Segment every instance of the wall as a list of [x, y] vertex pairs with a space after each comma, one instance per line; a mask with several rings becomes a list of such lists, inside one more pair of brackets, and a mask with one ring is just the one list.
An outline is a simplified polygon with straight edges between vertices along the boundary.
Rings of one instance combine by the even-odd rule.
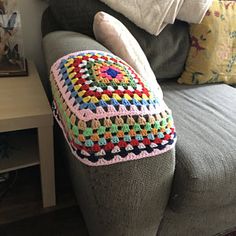
[[26, 57], [34, 61], [38, 69], [41, 79], [45, 86], [45, 84], [47, 80], [47, 75], [46, 71], [42, 52], [41, 29], [41, 17], [44, 10], [47, 6], [45, 2], [41, 0], [18, 0], [18, 5], [21, 15], [23, 35], [24, 44]]

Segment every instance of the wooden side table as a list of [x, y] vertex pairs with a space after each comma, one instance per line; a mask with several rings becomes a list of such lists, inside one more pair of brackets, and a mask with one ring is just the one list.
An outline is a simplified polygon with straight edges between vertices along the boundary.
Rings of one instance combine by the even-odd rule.
[[[53, 139], [53, 119], [52, 112], [45, 93], [35, 66], [32, 62], [28, 62], [29, 76], [21, 77], [8, 77], [0, 78], [0, 133], [5, 132], [10, 135], [10, 142], [14, 145], [19, 145], [19, 149], [13, 150], [9, 157], [9, 158], [0, 159], [0, 173], [36, 165], [40, 165], [43, 206], [48, 207], [56, 205], [55, 192], [55, 177], [54, 162]], [[22, 130], [35, 129], [36, 127], [37, 133], [35, 139], [31, 132], [19, 131]]]

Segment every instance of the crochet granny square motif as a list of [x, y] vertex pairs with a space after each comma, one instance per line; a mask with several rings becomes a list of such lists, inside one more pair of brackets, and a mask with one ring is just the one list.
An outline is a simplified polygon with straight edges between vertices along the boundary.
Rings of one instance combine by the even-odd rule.
[[170, 150], [175, 144], [176, 135], [171, 112], [164, 102], [162, 97], [149, 88], [144, 79], [139, 76], [128, 64], [118, 57], [110, 53], [92, 50], [72, 53], [61, 58], [52, 66], [51, 71], [50, 78], [53, 96], [53, 107], [54, 115], [64, 133], [73, 154], [81, 161], [85, 164], [92, 166], [106, 165], [148, 157], [152, 157]]

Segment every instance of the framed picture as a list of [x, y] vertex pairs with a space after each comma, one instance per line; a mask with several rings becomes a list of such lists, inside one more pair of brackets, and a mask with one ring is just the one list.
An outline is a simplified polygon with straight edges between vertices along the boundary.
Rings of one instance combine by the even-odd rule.
[[24, 50], [22, 34], [20, 14], [17, 5], [17, 0], [0, 0], [0, 77], [4, 76], [15, 76], [26, 75], [28, 74], [27, 69], [27, 64], [26, 60], [24, 56]]

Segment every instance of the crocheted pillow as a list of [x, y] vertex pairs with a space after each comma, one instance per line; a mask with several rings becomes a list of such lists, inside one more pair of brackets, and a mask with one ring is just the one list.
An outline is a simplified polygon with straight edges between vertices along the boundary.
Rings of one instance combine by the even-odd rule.
[[176, 135], [171, 114], [171, 112], [165, 104], [163, 100], [150, 90], [143, 79], [125, 62], [121, 59], [111, 54], [99, 51], [82, 51], [70, 54], [60, 59], [52, 66], [50, 78], [54, 100], [53, 105], [54, 114], [61, 127], [74, 155], [81, 161], [86, 164], [92, 166], [105, 165], [152, 156], [165, 152], [173, 147]]

